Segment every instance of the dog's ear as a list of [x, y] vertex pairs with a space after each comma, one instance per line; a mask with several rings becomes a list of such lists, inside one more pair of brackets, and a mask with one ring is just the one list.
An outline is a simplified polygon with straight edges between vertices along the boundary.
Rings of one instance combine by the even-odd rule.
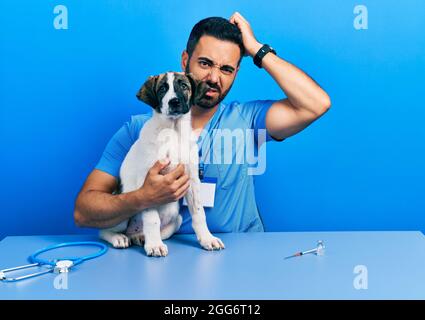
[[190, 101], [192, 105], [196, 105], [197, 100], [202, 97], [209, 88], [209, 86], [205, 83], [200, 80], [196, 79], [191, 73], [187, 73], [186, 76], [188, 78], [191, 85], [191, 91], [192, 93]]
[[138, 99], [144, 102], [152, 107], [152, 108], [157, 109], [159, 105], [159, 103], [156, 92], [156, 87], [159, 77], [158, 75], [156, 76], [150, 76], [145, 82], [142, 86], [141, 88], [136, 95]]
[[192, 93], [195, 93], [196, 91], [197, 85], [198, 85], [200, 81], [193, 76], [194, 75], [190, 73], [186, 73], [188, 74], [185, 74], [187, 78], [188, 78], [191, 85], [191, 89]]

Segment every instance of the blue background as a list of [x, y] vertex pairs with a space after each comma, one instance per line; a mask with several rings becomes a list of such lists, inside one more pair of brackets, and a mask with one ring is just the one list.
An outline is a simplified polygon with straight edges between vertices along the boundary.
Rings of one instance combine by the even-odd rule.
[[[425, 230], [425, 125], [424, 82], [425, 66], [425, 1], [357, 1], [317, 0], [257, 1], [117, 1], [23, 1], [1, 0], [0, 5], [0, 137], [2, 177], [0, 239], [7, 235], [62, 234], [93, 232], [75, 227], [73, 220], [74, 200], [85, 179], [97, 162], [108, 140], [131, 115], [148, 111], [134, 96], [147, 75], [180, 69], [180, 57], [192, 27], [200, 19], [210, 16], [230, 17], [234, 11], [240, 11], [250, 23], [259, 42], [273, 44], [280, 56], [306, 71], [330, 94], [332, 109], [306, 130], [282, 143], [267, 143], [267, 172], [256, 178], [257, 200], [268, 231], [353, 230]], [[282, 99], [281, 90], [266, 72], [257, 69], [247, 57], [227, 100]], [[368, 30], [355, 30], [353, 8], [359, 4], [367, 5], [369, 15]], [[68, 30], [55, 30], [53, 8], [60, 3], [68, 8]]]

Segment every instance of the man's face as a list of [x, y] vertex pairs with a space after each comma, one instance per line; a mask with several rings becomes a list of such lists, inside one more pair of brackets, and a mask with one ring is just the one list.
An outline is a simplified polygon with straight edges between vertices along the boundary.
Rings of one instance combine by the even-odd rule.
[[207, 83], [211, 88], [198, 100], [197, 105], [202, 108], [208, 109], [212, 108], [221, 102], [225, 97], [231, 88], [239, 68], [238, 64], [240, 57], [240, 49], [238, 45], [229, 41], [224, 41], [204, 34], [199, 40], [189, 61], [188, 53], [184, 51], [182, 57], [182, 68], [187, 73], [192, 73], [194, 77]]

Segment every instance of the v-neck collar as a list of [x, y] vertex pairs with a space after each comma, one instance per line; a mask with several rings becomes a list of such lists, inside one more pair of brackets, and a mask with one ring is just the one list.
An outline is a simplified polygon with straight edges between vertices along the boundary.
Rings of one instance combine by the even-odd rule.
[[198, 144], [198, 148], [201, 148], [202, 145], [206, 135], [210, 133], [211, 129], [212, 129], [216, 126], [219, 116], [221, 113], [224, 107], [224, 103], [220, 103], [217, 109], [214, 114], [208, 121], [201, 132], [201, 133], [198, 138], [197, 143]]

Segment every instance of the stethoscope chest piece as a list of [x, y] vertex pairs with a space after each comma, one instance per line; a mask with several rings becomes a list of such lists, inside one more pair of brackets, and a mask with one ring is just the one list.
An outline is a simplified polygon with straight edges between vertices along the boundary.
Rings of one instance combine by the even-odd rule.
[[59, 260], [61, 261], [57, 261], [54, 268], [54, 273], [68, 273], [70, 268], [74, 265], [73, 261], [69, 260]]

